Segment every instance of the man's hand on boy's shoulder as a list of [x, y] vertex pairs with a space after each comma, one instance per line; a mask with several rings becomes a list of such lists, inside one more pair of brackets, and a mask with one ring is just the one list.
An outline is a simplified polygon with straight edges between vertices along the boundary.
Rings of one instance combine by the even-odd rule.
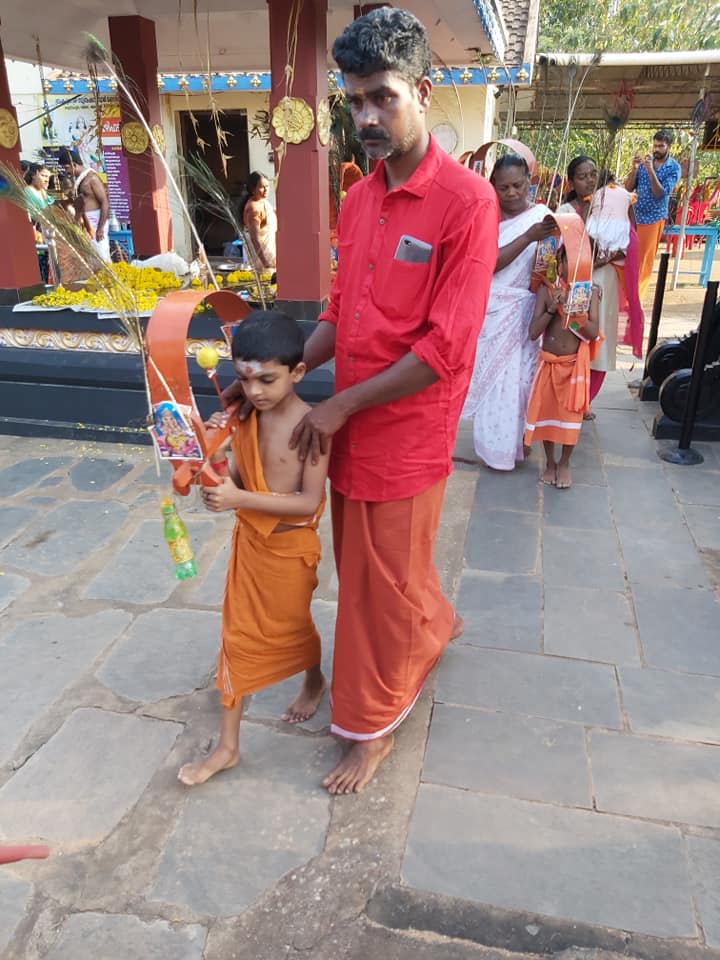
[[335, 396], [318, 404], [310, 410], [296, 426], [291, 436], [289, 444], [290, 449], [297, 449], [299, 459], [304, 460], [310, 455], [311, 463], [316, 464], [321, 457], [327, 454], [332, 436], [347, 422], [348, 415]]

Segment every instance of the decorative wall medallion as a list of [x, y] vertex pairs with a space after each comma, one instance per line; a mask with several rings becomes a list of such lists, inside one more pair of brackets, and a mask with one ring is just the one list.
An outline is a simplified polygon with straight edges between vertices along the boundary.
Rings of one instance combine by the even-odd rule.
[[165, 137], [163, 127], [159, 124], [154, 124], [151, 128], [152, 135], [158, 148], [159, 153], [163, 154], [165, 153], [166, 145]]
[[17, 145], [19, 136], [19, 131], [17, 123], [12, 113], [8, 110], [4, 108], [0, 108], [0, 147], [7, 149], [12, 149]]
[[131, 121], [121, 125], [121, 139], [123, 147], [127, 153], [136, 155], [144, 153], [147, 149], [149, 144], [149, 139], [147, 133], [141, 123], [135, 121]]
[[332, 118], [328, 101], [325, 97], [317, 102], [316, 116], [317, 136], [321, 145], [326, 146], [329, 142], [330, 138]]
[[308, 103], [301, 98], [283, 97], [272, 111], [272, 125], [279, 138], [289, 143], [298, 144], [308, 139], [314, 127], [314, 117], [312, 109]]

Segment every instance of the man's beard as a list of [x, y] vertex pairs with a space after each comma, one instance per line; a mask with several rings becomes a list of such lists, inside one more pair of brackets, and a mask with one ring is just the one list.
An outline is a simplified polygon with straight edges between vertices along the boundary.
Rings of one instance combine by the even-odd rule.
[[[415, 144], [417, 138], [415, 129], [411, 130], [400, 140], [393, 141], [384, 131], [378, 130], [370, 131], [366, 129], [358, 135], [367, 156], [373, 160], [392, 160], [397, 159], [407, 153]], [[366, 144], [366, 140], [375, 140], [376, 142], [371, 145]]]

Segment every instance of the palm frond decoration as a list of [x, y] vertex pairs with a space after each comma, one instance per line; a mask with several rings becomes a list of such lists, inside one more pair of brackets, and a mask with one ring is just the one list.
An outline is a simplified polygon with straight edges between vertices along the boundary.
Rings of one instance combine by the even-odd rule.
[[216, 281], [203, 244], [187, 207], [186, 201], [160, 146], [139, 104], [131, 83], [125, 74], [122, 66], [113, 55], [96, 37], [88, 33], [86, 35], [88, 42], [84, 53], [90, 70], [96, 77], [99, 66], [104, 68], [116, 82], [119, 90], [145, 130], [153, 149], [164, 169], [167, 180], [174, 193], [198, 248], [198, 256], [215, 288], [220, 289]]
[[217, 178], [208, 165], [197, 153], [188, 158], [179, 157], [181, 169], [194, 186], [199, 189], [197, 204], [210, 214], [230, 224], [237, 236], [242, 239], [247, 255], [247, 259], [254, 277], [263, 309], [268, 309], [261, 279], [262, 265], [248, 232], [239, 218], [234, 202], [221, 181]]

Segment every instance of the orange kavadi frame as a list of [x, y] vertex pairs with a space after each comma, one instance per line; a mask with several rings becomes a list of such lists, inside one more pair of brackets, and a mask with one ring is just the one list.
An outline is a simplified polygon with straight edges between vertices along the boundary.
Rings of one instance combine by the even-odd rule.
[[[160, 301], [149, 320], [146, 333], [148, 364], [147, 374], [152, 405], [168, 400], [191, 408], [190, 421], [204, 456], [203, 461], [170, 460], [173, 470], [173, 487], [178, 494], [187, 495], [193, 482], [208, 486], [219, 485], [222, 481], [209, 462], [209, 458], [220, 448], [230, 435], [232, 427], [213, 428], [205, 426], [199, 414], [191, 388], [186, 353], [186, 341], [191, 320], [197, 306], [204, 301], [216, 312], [222, 326], [243, 320], [252, 309], [234, 293], [227, 291], [186, 290], [173, 292]], [[232, 412], [237, 407], [230, 407], [227, 412]]]

